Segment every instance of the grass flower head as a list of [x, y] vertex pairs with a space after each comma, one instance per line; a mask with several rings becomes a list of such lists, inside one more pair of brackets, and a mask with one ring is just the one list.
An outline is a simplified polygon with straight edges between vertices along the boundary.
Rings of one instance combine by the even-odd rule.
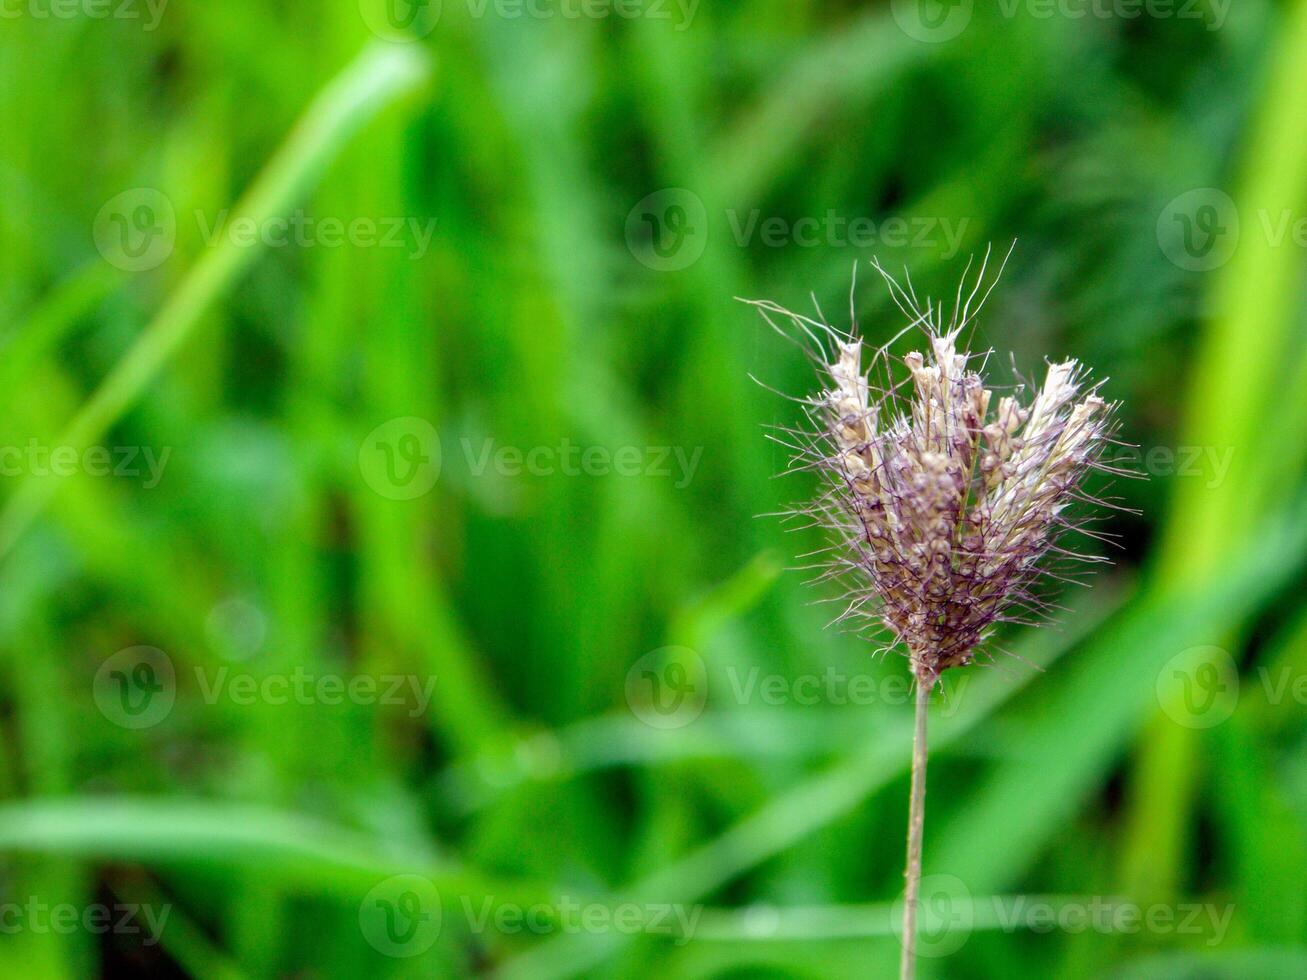
[[871, 617], [881, 620], [907, 650], [916, 679], [930, 687], [946, 669], [970, 663], [998, 621], [1028, 621], [1046, 608], [1033, 589], [1041, 574], [1061, 575], [1068, 562], [1101, 560], [1059, 547], [1059, 537], [1091, 519], [1071, 505], [1088, 499], [1082, 484], [1091, 468], [1107, 468], [1101, 459], [1114, 431], [1113, 410], [1075, 359], [1050, 363], [1039, 387], [1018, 385], [1005, 395], [988, 387], [983, 372], [992, 352], [969, 353], [961, 339], [995, 283], [985, 288], [988, 254], [968, 292], [960, 286], [947, 323], [942, 304], [918, 301], [910, 279], [902, 286], [875, 264], [922, 344], [899, 359], [889, 353], [890, 344], [869, 350], [855, 328], [849, 333], [767, 302], [754, 304], [775, 328], [778, 318], [791, 322], [818, 366], [823, 389], [803, 401], [807, 426], [783, 431], [781, 441], [795, 451], [794, 468], [815, 470], [824, 477], [822, 493], [793, 513], [811, 516], [834, 537], [821, 565], [823, 575], [846, 582], [848, 606], [839, 619]]

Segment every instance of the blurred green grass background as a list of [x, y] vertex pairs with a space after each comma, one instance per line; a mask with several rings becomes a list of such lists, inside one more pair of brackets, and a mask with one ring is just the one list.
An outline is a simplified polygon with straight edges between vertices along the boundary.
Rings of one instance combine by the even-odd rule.
[[[734, 297], [767, 298], [845, 323], [851, 302], [868, 338], [885, 341], [903, 325], [865, 262], [908, 267], [919, 290], [950, 299], [969, 256], [1019, 242], [976, 336], [1033, 374], [1044, 357], [1082, 357], [1108, 384], [1147, 480], [1121, 483], [1117, 564], [1062, 597], [1061, 628], [1005, 633], [993, 666], [959, 674], [936, 709], [925, 850], [928, 935], [922, 977], [1263, 977], [1307, 975], [1307, 617], [1301, 600], [1307, 544], [1307, 371], [1302, 296], [1307, 210], [1307, 3], [825, 3], [767, 0], [738, 3], [222, 3], [8, 0], [0, 9], [0, 789], [0, 974], [7, 977], [880, 977], [895, 971], [892, 903], [901, 886], [910, 714], [904, 665], [868, 639], [822, 628], [832, 612], [788, 565], [820, 540], [759, 517], [809, 492], [762, 427], [794, 422], [797, 408], [753, 381], [802, 395], [811, 368]], [[1152, 913], [1144, 924], [1042, 923], [1031, 906], [1084, 911], [1097, 895]]]

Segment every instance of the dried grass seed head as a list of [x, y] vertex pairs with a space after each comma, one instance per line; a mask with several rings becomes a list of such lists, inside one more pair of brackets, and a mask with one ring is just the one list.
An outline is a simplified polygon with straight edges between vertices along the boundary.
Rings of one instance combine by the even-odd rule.
[[961, 286], [947, 325], [940, 306], [918, 302], [909, 278], [903, 287], [876, 264], [898, 306], [923, 338], [922, 349], [896, 359], [886, 345], [869, 353], [855, 330], [845, 335], [824, 321], [792, 313], [766, 301], [753, 303], [772, 326], [787, 318], [817, 362], [824, 389], [803, 402], [808, 426], [788, 431], [795, 469], [814, 469], [825, 478], [820, 496], [793, 512], [812, 516], [835, 537], [821, 576], [846, 581], [848, 606], [838, 620], [872, 617], [884, 623], [907, 649], [915, 676], [931, 685], [945, 669], [967, 664], [1000, 620], [1026, 621], [1045, 606], [1031, 589], [1040, 575], [1060, 572], [1059, 560], [1097, 561], [1059, 548], [1058, 537], [1071, 528], [1083, 529], [1089, 515], [1072, 516], [1072, 502], [1105, 503], [1088, 497], [1082, 489], [1086, 473], [1099, 466], [1114, 433], [1114, 406], [1104, 402], [1085, 370], [1074, 360], [1049, 364], [1042, 383], [1030, 398], [1023, 385], [1003, 396], [988, 388], [981, 373], [987, 356], [959, 350], [959, 340], [993, 287], [996, 277], [971, 309], [986, 282], [987, 256], [964, 303]]

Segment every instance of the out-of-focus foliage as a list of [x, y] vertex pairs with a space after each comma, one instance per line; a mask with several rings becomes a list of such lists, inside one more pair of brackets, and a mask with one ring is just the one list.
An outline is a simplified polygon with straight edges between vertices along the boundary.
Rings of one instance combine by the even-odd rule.
[[908, 270], [917, 291], [950, 302], [969, 257], [1018, 244], [974, 338], [999, 378], [1038, 376], [1045, 358], [1082, 358], [1123, 404], [1123, 461], [1150, 478], [1099, 488], [1123, 503], [1100, 529], [1121, 539], [1085, 591], [1054, 589], [1061, 627], [998, 636], [991, 666], [956, 672], [935, 711], [926, 839], [923, 977], [1267, 977], [1307, 973], [1307, 619], [1303, 608], [1307, 383], [1301, 295], [1307, 246], [1307, 3], [1248, 0], [954, 3], [365, 1], [336, 3], [0, 0], [0, 974], [7, 976], [384, 977], [507, 976], [852, 977], [891, 975], [898, 957], [891, 905], [901, 886], [910, 704], [904, 662], [871, 637], [824, 630], [834, 592], [783, 569], [822, 540], [763, 517], [813, 489], [764, 428], [791, 424], [814, 380], [803, 356], [733, 298], [769, 298], [886, 342], [904, 326], [866, 260]]

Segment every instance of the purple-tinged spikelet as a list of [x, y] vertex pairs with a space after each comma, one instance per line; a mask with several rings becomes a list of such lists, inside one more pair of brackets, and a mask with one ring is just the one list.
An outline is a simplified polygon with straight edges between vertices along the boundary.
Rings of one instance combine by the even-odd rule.
[[903, 288], [876, 264], [899, 308], [922, 335], [924, 349], [896, 359], [885, 345], [868, 353], [856, 331], [848, 333], [767, 302], [753, 303], [774, 328], [778, 317], [790, 320], [818, 365], [824, 390], [803, 400], [808, 427], [785, 430], [781, 442], [796, 452], [792, 469], [814, 469], [826, 478], [819, 498], [792, 512], [813, 517], [834, 536], [821, 577], [846, 581], [848, 607], [839, 619], [871, 617], [881, 620], [907, 649], [915, 676], [929, 688], [945, 669], [968, 664], [998, 621], [1021, 621], [1044, 607], [1032, 588], [1042, 574], [1055, 574], [1060, 560], [1100, 561], [1058, 548], [1059, 535], [1074, 527], [1085, 532], [1086, 516], [1071, 517], [1075, 501], [1098, 503], [1082, 491], [1083, 477], [1093, 468], [1110, 469], [1101, 460], [1114, 432], [1114, 406], [1103, 401], [1077, 361], [1050, 363], [1041, 386], [1029, 397], [1023, 385], [1000, 397], [987, 388], [979, 370], [988, 356], [959, 351], [959, 338], [993, 288], [992, 282], [973, 311], [972, 305], [985, 283], [984, 263], [966, 300], [960, 286], [951, 319], [944, 324], [942, 306], [918, 302], [909, 278]]

